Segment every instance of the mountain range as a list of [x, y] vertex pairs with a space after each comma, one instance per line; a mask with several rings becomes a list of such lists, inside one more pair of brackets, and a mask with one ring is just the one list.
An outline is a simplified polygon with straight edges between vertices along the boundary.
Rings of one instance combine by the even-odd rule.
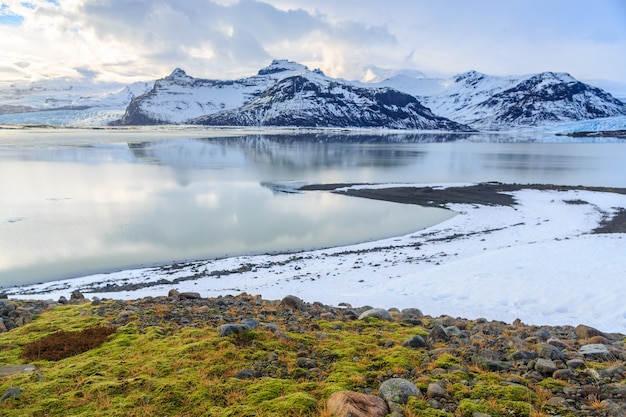
[[602, 89], [580, 82], [567, 73], [546, 72], [522, 76], [497, 77], [470, 71], [447, 79], [429, 78], [418, 71], [391, 71], [368, 67], [365, 81], [350, 81], [328, 77], [320, 70], [309, 70], [306, 66], [286, 60], [276, 60], [255, 75], [234, 80], [214, 80], [191, 77], [178, 67], [169, 75], [152, 83], [138, 83], [130, 85], [102, 85], [72, 84], [71, 80], [41, 82], [26, 86], [0, 88], [0, 123], [7, 123], [29, 113], [54, 110], [64, 110], [70, 113], [87, 109], [99, 109], [108, 114], [105, 122], [121, 125], [187, 124], [242, 126], [344, 127], [375, 127], [396, 129], [461, 131], [514, 129], [547, 125], [552, 123], [588, 120], [626, 115], [626, 104]]

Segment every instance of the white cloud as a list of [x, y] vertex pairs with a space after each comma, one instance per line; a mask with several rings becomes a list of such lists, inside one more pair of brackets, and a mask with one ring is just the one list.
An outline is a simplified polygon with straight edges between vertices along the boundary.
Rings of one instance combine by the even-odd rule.
[[3, 35], [0, 39], [0, 57], [7, 71], [0, 69], [0, 77], [6, 79], [51, 76], [88, 74], [100, 79], [136, 80], [163, 77], [176, 67], [181, 67], [194, 76], [212, 78], [232, 78], [252, 74], [275, 58], [285, 58], [298, 61], [336, 77], [357, 78], [362, 67], [369, 64], [391, 68], [415, 68], [432, 75], [456, 73], [472, 69], [495, 74], [520, 74], [546, 70], [567, 71], [578, 77], [625, 81], [626, 67], [626, 4], [620, 0], [608, 0], [590, 5], [583, 0], [521, 1], [478, 0], [473, 2], [410, 0], [297, 0], [133, 0], [59, 0], [57, 4], [43, 0], [23, 1], [5, 0], [6, 9], [24, 19], [21, 25], [2, 25]]

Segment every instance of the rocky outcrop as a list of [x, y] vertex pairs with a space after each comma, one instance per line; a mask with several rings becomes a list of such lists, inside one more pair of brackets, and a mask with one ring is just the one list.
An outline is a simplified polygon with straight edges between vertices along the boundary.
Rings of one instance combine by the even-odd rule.
[[204, 116], [191, 121], [194, 124], [218, 126], [282, 126], [305, 127], [344, 127], [434, 130], [461, 131], [470, 131], [469, 127], [435, 115], [414, 97], [396, 90], [387, 88], [381, 89], [361, 88], [331, 79], [316, 73], [301, 75], [285, 78], [255, 98], [238, 108]]

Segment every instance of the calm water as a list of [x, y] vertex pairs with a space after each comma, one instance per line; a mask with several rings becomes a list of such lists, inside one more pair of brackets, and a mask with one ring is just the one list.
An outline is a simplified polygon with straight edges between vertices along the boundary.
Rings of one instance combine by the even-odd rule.
[[[40, 130], [0, 131], [0, 286], [37, 282], [101, 271], [182, 260], [326, 247], [346, 244], [409, 233], [447, 219], [451, 213], [439, 210], [318, 193], [286, 194], [275, 189], [302, 183], [369, 182], [427, 183], [488, 181], [596, 185], [626, 187], [626, 143], [545, 143], [500, 136], [424, 135], [381, 136], [367, 135], [249, 135], [232, 137], [237, 132], [173, 131]], [[227, 134], [231, 137], [207, 137]]]

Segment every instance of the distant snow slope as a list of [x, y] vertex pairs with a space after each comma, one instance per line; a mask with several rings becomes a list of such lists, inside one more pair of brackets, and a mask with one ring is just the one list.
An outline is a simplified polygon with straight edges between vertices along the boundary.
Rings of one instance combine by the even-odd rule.
[[377, 86], [389, 86], [416, 96], [423, 104], [431, 109], [434, 113], [471, 126], [480, 130], [501, 130], [524, 127], [533, 127], [562, 122], [570, 122], [626, 115], [626, 104], [615, 98], [605, 91], [576, 80], [568, 74], [548, 72], [532, 75], [503, 77], [491, 76], [474, 71], [470, 71], [448, 79], [414, 78], [398, 75], [373, 84]]
[[119, 83], [94, 83], [87, 81], [68, 78], [37, 81], [29, 84], [11, 84], [0, 88], [0, 123], [7, 124], [32, 124], [79, 125], [83, 126], [107, 124], [120, 116], [133, 98], [144, 93], [150, 89], [152, 83], [144, 82], [139, 82], [127, 85]]

